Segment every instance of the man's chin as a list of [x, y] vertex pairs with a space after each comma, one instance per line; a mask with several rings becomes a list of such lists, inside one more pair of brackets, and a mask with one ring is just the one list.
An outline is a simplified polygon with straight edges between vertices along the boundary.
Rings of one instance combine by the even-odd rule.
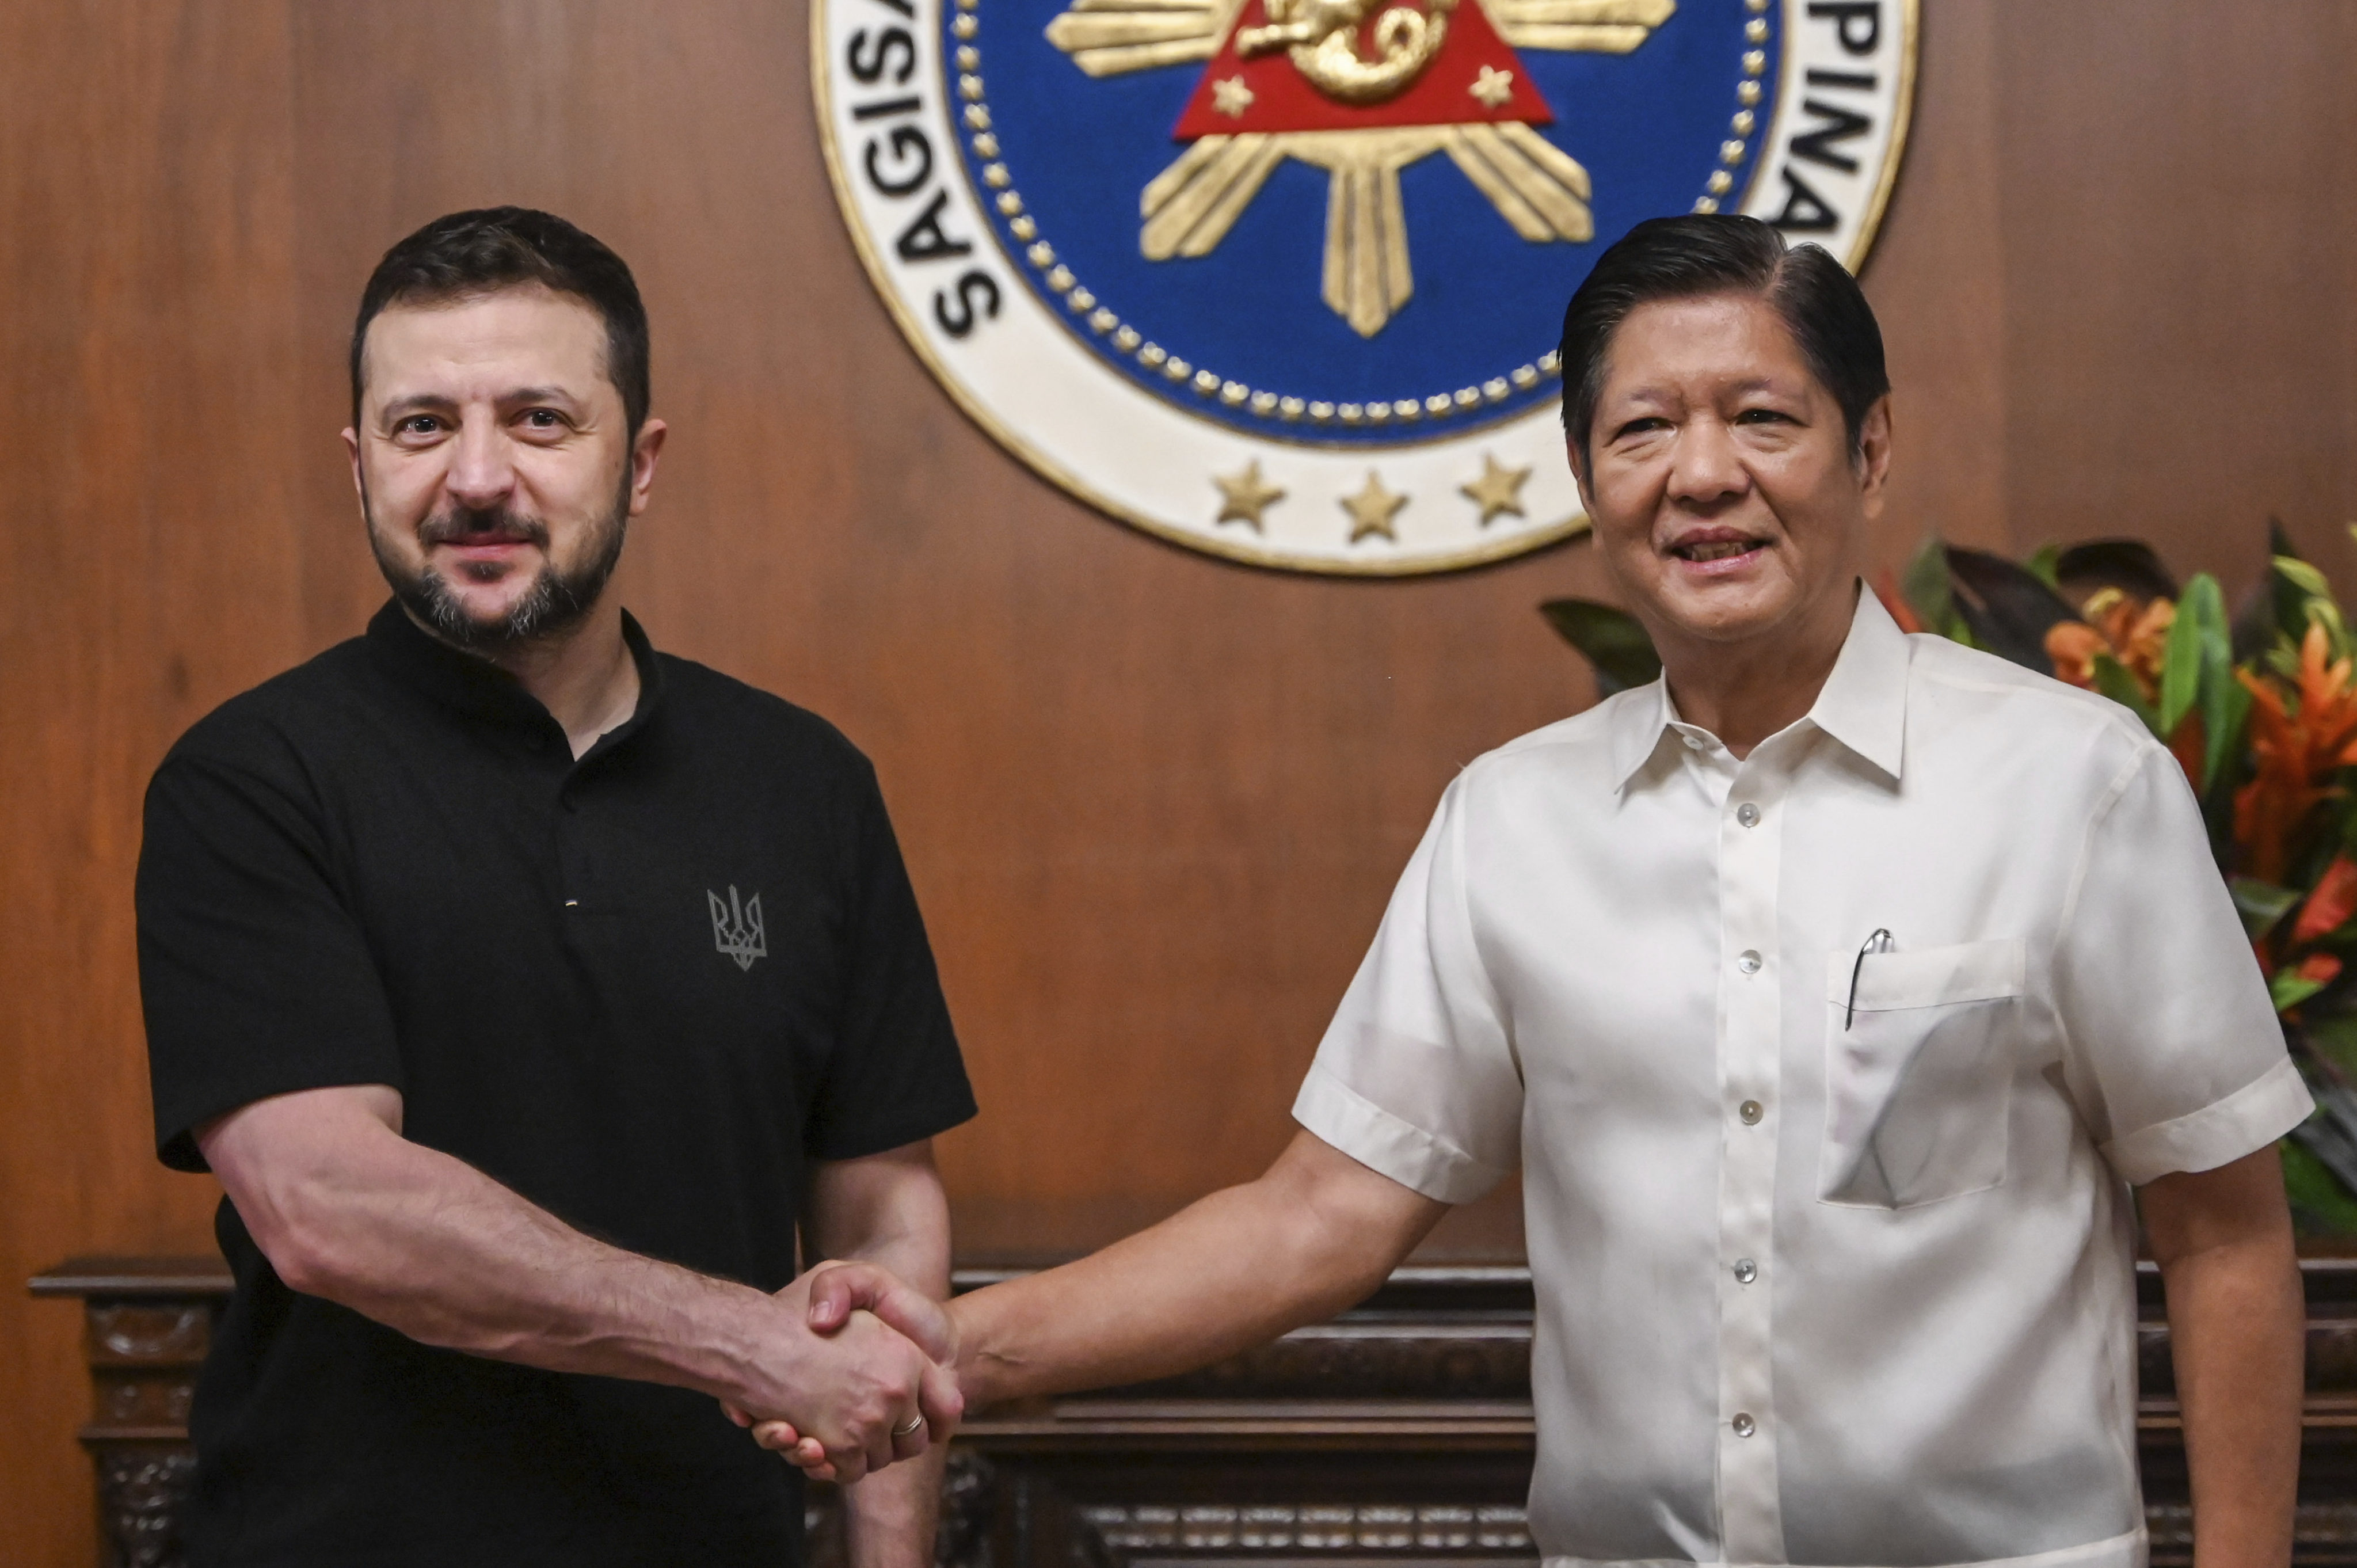
[[1793, 619], [1801, 599], [1787, 581], [1727, 581], [1677, 585], [1656, 601], [1655, 613], [1685, 636], [1697, 641], [1717, 644], [1735, 644], [1779, 635]]
[[578, 618], [580, 613], [568, 604], [560, 607], [533, 601], [547, 598], [537, 577], [517, 573], [496, 585], [456, 583], [436, 572], [396, 585], [396, 596], [414, 618], [443, 640], [481, 654], [533, 641], [562, 630]]

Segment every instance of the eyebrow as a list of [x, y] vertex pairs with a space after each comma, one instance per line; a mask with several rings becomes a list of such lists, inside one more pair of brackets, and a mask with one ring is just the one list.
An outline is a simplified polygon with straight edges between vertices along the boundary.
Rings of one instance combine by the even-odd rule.
[[536, 403], [563, 403], [568, 404], [577, 403], [579, 400], [567, 389], [554, 384], [514, 389], [495, 401], [503, 405]]
[[454, 400], [434, 393], [414, 393], [389, 402], [381, 410], [381, 416], [387, 419], [397, 419], [417, 412], [437, 412], [456, 407]]
[[[1655, 385], [1641, 385], [1619, 394], [1619, 400], [1628, 404], [1638, 404], [1667, 399], [1673, 395], [1670, 389]], [[1732, 383], [1728, 390], [1738, 394], [1755, 392], [1774, 392], [1780, 391], [1780, 382], [1773, 376], [1758, 376]]]
[[[440, 393], [419, 392], [394, 399], [384, 405], [380, 413], [387, 420], [397, 420], [416, 413], [450, 411], [457, 406], [457, 401]], [[565, 388], [551, 384], [511, 389], [494, 401], [502, 407], [538, 403], [560, 403], [576, 407], [579, 400]]]

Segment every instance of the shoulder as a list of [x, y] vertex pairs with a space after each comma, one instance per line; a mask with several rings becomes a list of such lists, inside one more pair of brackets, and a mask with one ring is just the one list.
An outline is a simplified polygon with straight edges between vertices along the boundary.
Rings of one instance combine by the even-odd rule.
[[159, 781], [180, 771], [208, 771], [268, 777], [301, 768], [305, 754], [339, 732], [368, 725], [364, 692], [371, 680], [362, 639], [344, 640], [304, 662], [227, 700], [189, 727], [167, 752], [156, 776]]
[[[1460, 773], [1451, 791], [1458, 795], [1537, 787], [1548, 788], [1593, 786], [1609, 791], [1616, 784], [1616, 736], [1625, 745], [1633, 732], [1651, 725], [1658, 715], [1661, 699], [1655, 684], [1618, 692], [1586, 710], [1514, 738], [1472, 760]], [[1638, 736], [1639, 743], [1650, 746], [1650, 738]]]
[[787, 768], [806, 778], [815, 775], [872, 786], [874, 768], [866, 755], [831, 722], [806, 708], [696, 661], [660, 652], [669, 719], [681, 725], [692, 745], [702, 749], [719, 746], [764, 768]]
[[1919, 633], [1909, 636], [1910, 732], [1930, 727], [1950, 739], [1961, 732], [1994, 751], [2052, 756], [2078, 754], [2110, 777], [2169, 754], [2134, 714], [2109, 699], [1940, 636]]

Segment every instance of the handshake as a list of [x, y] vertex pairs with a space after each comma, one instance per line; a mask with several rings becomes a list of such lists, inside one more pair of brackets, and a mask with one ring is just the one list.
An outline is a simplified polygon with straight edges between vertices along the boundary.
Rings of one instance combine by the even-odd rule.
[[736, 1424], [750, 1428], [755, 1440], [815, 1477], [850, 1483], [899, 1460], [913, 1458], [952, 1434], [965, 1406], [956, 1374], [957, 1328], [946, 1306], [875, 1264], [826, 1262], [809, 1271], [774, 1298], [801, 1320], [784, 1330], [795, 1350], [783, 1359], [761, 1358], [779, 1370], [750, 1380], [745, 1403], [724, 1398], [723, 1408]]

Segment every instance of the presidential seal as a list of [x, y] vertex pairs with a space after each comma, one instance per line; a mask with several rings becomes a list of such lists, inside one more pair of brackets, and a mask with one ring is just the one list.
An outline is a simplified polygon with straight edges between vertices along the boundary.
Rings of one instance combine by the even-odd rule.
[[878, 290], [920, 359], [978, 424], [1044, 476], [1116, 518], [1195, 549], [1267, 566], [1348, 574], [1431, 572], [1497, 560], [1584, 529], [1558, 427], [1560, 312], [1599, 251], [1643, 218], [1689, 211], [1744, 211], [1860, 263], [1887, 199], [1907, 130], [1918, 29], [1915, 0], [813, 0], [815, 98], [829, 168], [855, 242]]

